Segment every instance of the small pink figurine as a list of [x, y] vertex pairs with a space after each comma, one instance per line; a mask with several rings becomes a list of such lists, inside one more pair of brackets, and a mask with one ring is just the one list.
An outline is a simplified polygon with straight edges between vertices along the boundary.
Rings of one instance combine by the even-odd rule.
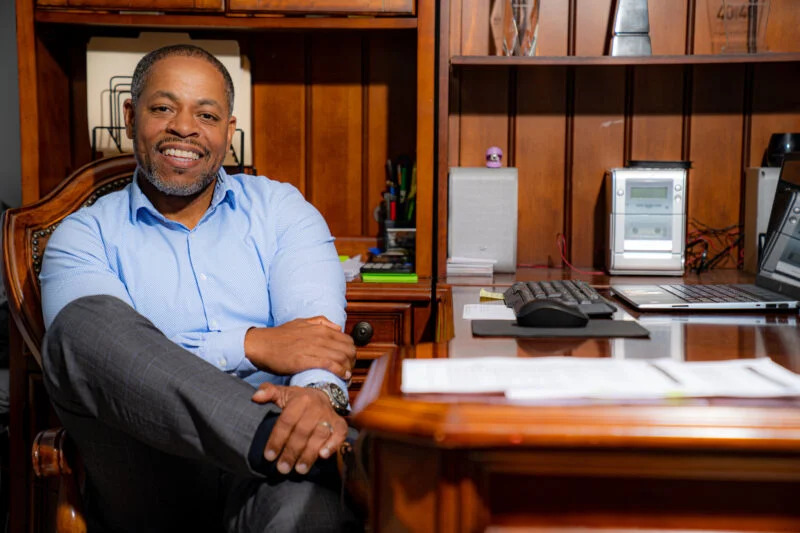
[[490, 168], [498, 168], [502, 166], [502, 162], [503, 152], [499, 147], [493, 146], [487, 149], [485, 159], [486, 157], [486, 166]]

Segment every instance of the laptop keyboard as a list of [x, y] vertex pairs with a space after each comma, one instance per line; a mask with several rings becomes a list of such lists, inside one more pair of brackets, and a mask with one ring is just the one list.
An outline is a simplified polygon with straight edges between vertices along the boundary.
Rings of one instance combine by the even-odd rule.
[[758, 288], [754, 285], [746, 285], [747, 291], [736, 285], [699, 285], [667, 284], [660, 287], [678, 297], [689, 303], [720, 303], [753, 302], [763, 301], [764, 299], [771, 300], [773, 295], [765, 291], [760, 298], [758, 294]]
[[539, 299], [558, 300], [568, 305], [576, 307], [585, 314], [593, 318], [604, 317], [608, 318], [616, 310], [615, 306], [600, 294], [586, 282], [575, 280], [552, 280], [554, 281], [524, 282], [517, 282], [504, 292], [504, 301], [507, 307], [517, 309], [529, 301]]

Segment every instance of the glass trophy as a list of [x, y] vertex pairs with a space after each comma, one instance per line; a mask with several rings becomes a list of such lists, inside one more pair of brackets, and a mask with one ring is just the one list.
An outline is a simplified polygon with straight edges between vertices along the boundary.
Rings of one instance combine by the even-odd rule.
[[752, 53], [766, 51], [765, 40], [766, 28], [769, 11], [769, 0], [709, 0], [708, 5], [712, 49], [712, 53]]
[[517, 56], [530, 56], [535, 55], [538, 31], [539, 13], [540, 0], [495, 0], [490, 17], [490, 22], [496, 55]]

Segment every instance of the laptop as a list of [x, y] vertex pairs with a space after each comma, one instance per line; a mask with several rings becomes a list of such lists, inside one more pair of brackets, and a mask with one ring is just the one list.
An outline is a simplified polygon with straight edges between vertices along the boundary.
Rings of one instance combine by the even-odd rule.
[[618, 297], [639, 310], [668, 310], [681, 309], [704, 310], [786, 310], [797, 309], [800, 305], [800, 226], [797, 222], [797, 215], [800, 211], [800, 154], [785, 154], [766, 237], [766, 244], [754, 284], [685, 284], [681, 283], [661, 284], [611, 284], [611, 291]]

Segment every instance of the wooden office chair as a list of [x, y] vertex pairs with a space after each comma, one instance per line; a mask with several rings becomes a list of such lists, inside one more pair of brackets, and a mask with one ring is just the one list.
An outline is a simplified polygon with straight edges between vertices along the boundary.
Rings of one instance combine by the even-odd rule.
[[[48, 195], [31, 205], [7, 210], [3, 223], [3, 271], [10, 313], [27, 349], [41, 368], [41, 345], [45, 331], [41, 307], [41, 295], [38, 277], [43, 253], [51, 234], [64, 218], [81, 207], [91, 205], [101, 196], [125, 187], [131, 181], [136, 165], [133, 155], [126, 154], [94, 161], [77, 170]], [[57, 533], [86, 533], [86, 523], [83, 513], [79, 483], [83, 475], [78, 452], [71, 446], [65, 428], [56, 427], [39, 431], [32, 444], [32, 461], [35, 475], [41, 478], [54, 477], [58, 478], [58, 496], [56, 505], [55, 528]], [[340, 471], [354, 471], [355, 460], [350, 446], [343, 446], [337, 457]], [[354, 477], [348, 488], [363, 509], [367, 496], [363, 474], [361, 479]], [[33, 502], [34, 513], [46, 507], [42, 502]], [[364, 343], [369, 342], [371, 335], [370, 325], [370, 336], [365, 336]]]
[[[6, 211], [3, 226], [3, 256], [4, 278], [10, 313], [27, 349], [41, 368], [41, 355], [40, 348], [44, 333], [40, 290], [38, 278], [43, 252], [52, 232], [65, 217], [81, 207], [93, 204], [99, 197], [124, 187], [131, 181], [136, 165], [133, 155], [121, 155], [94, 161], [81, 168], [63, 181], [57, 188], [40, 200], [31, 205]], [[71, 447], [64, 428], [54, 428], [39, 432], [32, 445], [33, 470], [37, 477], [57, 476], [59, 480], [55, 524], [57, 533], [86, 532], [86, 524], [82, 513], [78, 480], [81, 474], [79, 457]], [[33, 502], [33, 510], [41, 510], [43, 506]]]

